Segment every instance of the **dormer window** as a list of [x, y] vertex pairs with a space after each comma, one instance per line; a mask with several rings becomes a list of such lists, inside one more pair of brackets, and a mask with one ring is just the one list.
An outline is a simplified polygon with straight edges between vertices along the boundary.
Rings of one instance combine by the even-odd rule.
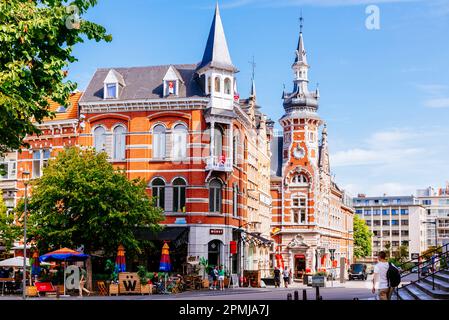
[[66, 112], [66, 108], [64, 106], [60, 105], [56, 110], [57, 113], [62, 113]]
[[113, 69], [110, 69], [105, 79], [104, 80], [104, 99], [118, 99], [122, 89], [125, 87], [125, 83], [123, 77], [120, 73]]
[[106, 97], [104, 98], [117, 98], [117, 84], [115, 83], [109, 83], [107, 84], [106, 85]]
[[182, 78], [180, 74], [177, 69], [173, 66], [170, 66], [167, 71], [163, 79], [163, 96], [165, 97], [173, 95], [179, 95], [179, 93], [180, 87], [183, 82]]
[[164, 81], [164, 86], [165, 90], [164, 92], [164, 96], [174, 95], [178, 95], [178, 81], [176, 80], [168, 80]]

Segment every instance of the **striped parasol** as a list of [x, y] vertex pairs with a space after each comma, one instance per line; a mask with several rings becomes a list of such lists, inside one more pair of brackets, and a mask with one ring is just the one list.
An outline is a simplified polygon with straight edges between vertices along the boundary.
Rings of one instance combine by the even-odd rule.
[[162, 251], [160, 265], [159, 269], [160, 271], [169, 272], [171, 269], [171, 265], [169, 253], [169, 247], [167, 243], [165, 242], [162, 248]]
[[115, 267], [117, 272], [126, 272], [126, 271], [125, 250], [123, 245], [119, 245], [118, 247], [118, 251], [115, 263]]

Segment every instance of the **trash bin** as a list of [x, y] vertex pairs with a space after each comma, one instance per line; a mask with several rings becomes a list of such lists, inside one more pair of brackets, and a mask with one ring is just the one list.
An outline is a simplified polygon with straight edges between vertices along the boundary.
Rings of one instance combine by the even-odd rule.
[[304, 278], [304, 285], [311, 286], [312, 286], [312, 275], [306, 275], [308, 274], [304, 275], [303, 280]]

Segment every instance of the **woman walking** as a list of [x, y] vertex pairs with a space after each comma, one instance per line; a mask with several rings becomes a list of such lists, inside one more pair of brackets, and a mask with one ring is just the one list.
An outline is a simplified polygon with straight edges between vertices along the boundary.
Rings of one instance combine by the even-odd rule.
[[223, 264], [222, 266], [221, 264], [220, 269], [218, 273], [218, 277], [220, 288], [220, 290], [224, 291], [224, 282], [225, 272]]

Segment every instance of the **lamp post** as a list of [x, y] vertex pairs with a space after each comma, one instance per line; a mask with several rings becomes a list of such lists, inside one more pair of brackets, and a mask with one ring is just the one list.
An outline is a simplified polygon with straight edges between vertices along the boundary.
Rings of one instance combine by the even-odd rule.
[[31, 172], [27, 171], [23, 171], [22, 175], [23, 177], [23, 182], [25, 187], [24, 208], [24, 244], [23, 253], [24, 257], [23, 262], [23, 296], [22, 294], [23, 299], [26, 299], [26, 279], [27, 281], [26, 274], [26, 262], [27, 252], [26, 248], [27, 244], [27, 198], [27, 189], [29, 181], [28, 179]]

